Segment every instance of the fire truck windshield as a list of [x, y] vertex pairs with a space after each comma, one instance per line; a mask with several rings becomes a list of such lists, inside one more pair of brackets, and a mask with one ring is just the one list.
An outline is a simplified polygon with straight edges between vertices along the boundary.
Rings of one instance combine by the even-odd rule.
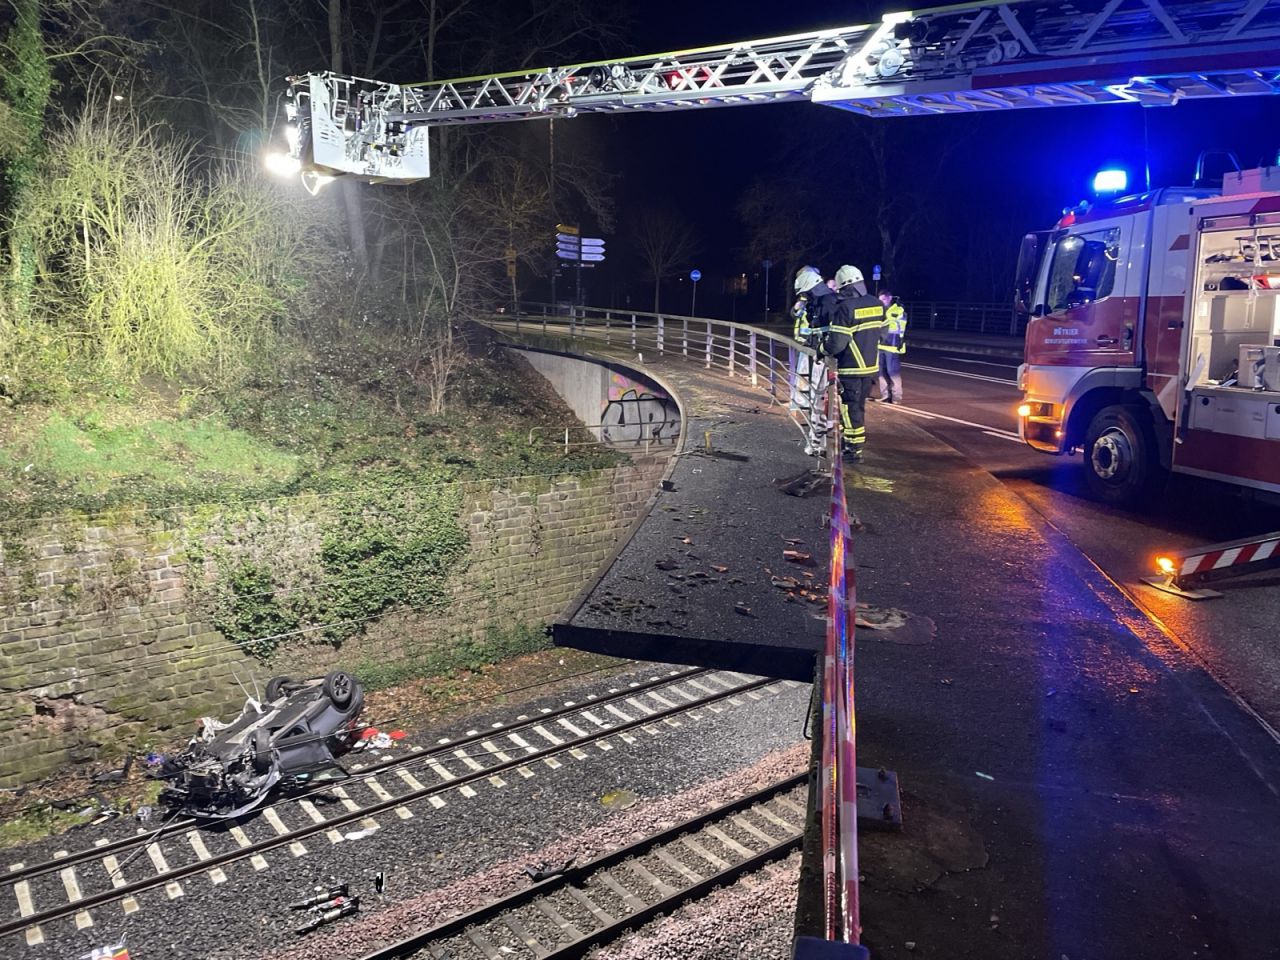
[[1046, 301], [1054, 312], [1104, 299], [1112, 293], [1119, 254], [1120, 230], [1112, 228], [1062, 237], [1056, 244], [1050, 266]]

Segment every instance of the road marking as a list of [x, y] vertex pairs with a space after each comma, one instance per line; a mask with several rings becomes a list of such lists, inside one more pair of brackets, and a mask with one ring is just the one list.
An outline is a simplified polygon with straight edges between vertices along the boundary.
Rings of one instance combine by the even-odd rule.
[[978, 429], [986, 433], [1022, 442], [1017, 433], [988, 425], [930, 412], [897, 404], [879, 404], [880, 408], [895, 409], [905, 413], [928, 419], [938, 419]]
[[1016, 363], [988, 361], [969, 358], [964, 358], [948, 355], [943, 358], [951, 361], [976, 365], [986, 365], [999, 367], [1009, 369], [1015, 369], [1020, 365]]
[[995, 430], [984, 430], [983, 434], [990, 436], [1011, 441], [1017, 443], [1022, 444], [1023, 442], [1021, 438], [1015, 434], [993, 431]]
[[957, 371], [923, 365], [908, 363], [901, 363], [903, 367], [964, 378], [1002, 384], [1016, 388], [1016, 381], [1006, 378], [1002, 378], [961, 371]]

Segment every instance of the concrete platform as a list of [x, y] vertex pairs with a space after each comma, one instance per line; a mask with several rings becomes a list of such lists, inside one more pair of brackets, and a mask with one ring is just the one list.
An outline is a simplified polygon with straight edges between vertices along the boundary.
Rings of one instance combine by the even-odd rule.
[[[681, 395], [687, 418], [686, 443], [671, 474], [671, 490], [660, 492], [651, 512], [613, 562], [552, 628], [556, 644], [618, 656], [735, 670], [806, 681], [813, 679], [813, 655], [822, 645], [824, 605], [803, 595], [809, 582], [823, 595], [828, 550], [824, 523], [830, 487], [823, 484], [807, 497], [785, 495], [773, 482], [819, 464], [800, 450], [801, 434], [782, 409], [744, 383], [720, 379], [704, 381], [700, 367], [673, 361], [649, 365]], [[811, 563], [788, 561], [784, 549], [810, 554]], [[787, 590], [772, 584], [773, 577], [794, 579], [796, 585]]]

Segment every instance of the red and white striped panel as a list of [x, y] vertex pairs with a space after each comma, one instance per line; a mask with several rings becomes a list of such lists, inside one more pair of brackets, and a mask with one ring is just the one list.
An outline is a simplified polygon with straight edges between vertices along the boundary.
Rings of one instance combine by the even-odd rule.
[[1179, 575], [1187, 576], [1268, 559], [1280, 551], [1280, 538], [1273, 538], [1229, 549], [1213, 550], [1202, 554], [1187, 556], [1183, 560]]

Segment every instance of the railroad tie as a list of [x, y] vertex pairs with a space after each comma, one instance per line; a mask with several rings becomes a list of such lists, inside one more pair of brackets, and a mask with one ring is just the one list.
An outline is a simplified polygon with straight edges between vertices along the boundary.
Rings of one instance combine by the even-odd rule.
[[596, 879], [622, 899], [631, 912], [636, 913], [646, 908], [647, 904], [625, 887], [610, 873], [606, 871], [598, 874]]
[[549, 956], [549, 951], [533, 936], [525, 925], [513, 913], [503, 917], [503, 921], [534, 955], [539, 960]]
[[663, 849], [653, 851], [654, 855], [667, 866], [674, 870], [692, 884], [702, 881], [703, 877], [695, 872], [686, 865]]
[[603, 926], [608, 926], [614, 924], [614, 918], [593, 902], [585, 892], [573, 886], [568, 886], [564, 890], [582, 906]]
[[583, 935], [574, 924], [563, 917], [550, 900], [545, 898], [535, 901], [533, 905], [551, 921], [571, 943], [582, 939]]
[[664, 899], [673, 895], [677, 891], [647, 869], [639, 860], [629, 860], [626, 865], [635, 875], [648, 884]]
[[689, 850], [721, 871], [729, 868], [730, 864], [707, 849], [692, 837], [682, 836], [679, 841]]
[[469, 929], [466, 934], [467, 938], [484, 954], [487, 960], [501, 960], [501, 954], [474, 929]]

